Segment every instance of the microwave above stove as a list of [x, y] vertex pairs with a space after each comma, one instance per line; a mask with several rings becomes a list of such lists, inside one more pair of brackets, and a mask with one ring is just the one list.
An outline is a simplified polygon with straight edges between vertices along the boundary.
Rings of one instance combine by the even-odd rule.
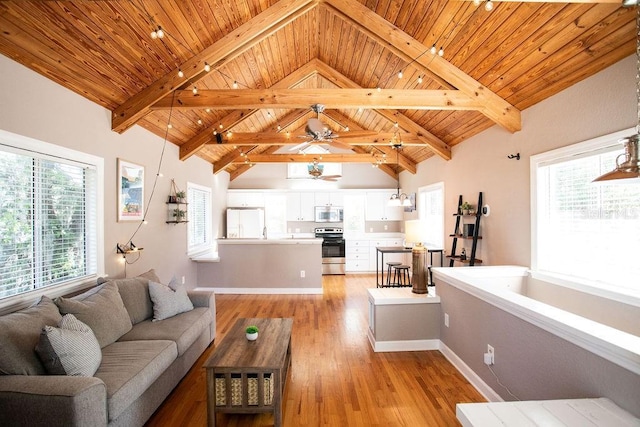
[[315, 223], [334, 223], [343, 222], [343, 207], [323, 206], [315, 206]]

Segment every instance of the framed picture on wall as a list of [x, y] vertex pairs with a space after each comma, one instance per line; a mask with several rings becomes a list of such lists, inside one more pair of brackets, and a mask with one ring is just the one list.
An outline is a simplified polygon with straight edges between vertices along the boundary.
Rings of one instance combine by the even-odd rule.
[[144, 166], [129, 162], [119, 158], [117, 162], [118, 208], [118, 221], [142, 221], [144, 217]]

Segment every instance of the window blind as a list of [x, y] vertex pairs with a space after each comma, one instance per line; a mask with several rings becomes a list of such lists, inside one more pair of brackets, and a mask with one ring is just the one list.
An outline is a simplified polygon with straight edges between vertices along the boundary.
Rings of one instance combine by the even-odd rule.
[[640, 185], [625, 185], [615, 181], [602, 185], [592, 183], [592, 179], [615, 168], [615, 158], [621, 153], [621, 149], [609, 150], [572, 157], [538, 166], [537, 175], [537, 269], [541, 270], [614, 285], [618, 287], [640, 289], [637, 278], [640, 273], [640, 266], [634, 259], [640, 244]]
[[89, 274], [95, 274], [97, 267], [97, 252], [95, 212], [96, 206], [96, 170], [84, 165], [31, 152], [21, 152], [15, 149], [7, 150], [0, 146], [0, 192], [2, 196], [0, 207], [0, 298], [81, 278]]
[[211, 217], [211, 190], [205, 187], [196, 186], [192, 184], [188, 184], [187, 195], [189, 203], [188, 212], [188, 247], [189, 252], [197, 251], [211, 245], [211, 233], [210, 229]]

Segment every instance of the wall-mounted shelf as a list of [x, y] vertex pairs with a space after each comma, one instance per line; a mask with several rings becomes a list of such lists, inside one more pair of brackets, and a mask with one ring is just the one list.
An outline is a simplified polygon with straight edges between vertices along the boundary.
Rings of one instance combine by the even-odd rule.
[[171, 189], [166, 203], [167, 207], [167, 218], [166, 223], [170, 224], [187, 223], [187, 208], [188, 204], [186, 201], [186, 194], [184, 191], [180, 191], [175, 183], [175, 179], [171, 179]]

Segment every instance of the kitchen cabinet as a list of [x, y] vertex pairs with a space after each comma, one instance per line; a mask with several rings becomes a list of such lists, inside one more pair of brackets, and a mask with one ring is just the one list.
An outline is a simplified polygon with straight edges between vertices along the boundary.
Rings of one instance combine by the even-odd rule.
[[339, 192], [316, 192], [315, 195], [315, 206], [331, 206], [344, 207], [344, 194]]
[[264, 193], [260, 192], [229, 190], [227, 194], [227, 207], [264, 207]]
[[346, 246], [345, 250], [346, 254], [345, 264], [345, 270], [348, 272], [365, 272], [370, 271], [369, 252], [369, 240], [346, 240]]
[[287, 221], [314, 221], [315, 196], [314, 193], [304, 192], [288, 192], [286, 199], [286, 209], [287, 213], [286, 216]]
[[366, 221], [399, 221], [403, 219], [403, 207], [399, 206], [388, 206], [388, 202], [391, 196], [395, 191], [390, 190], [386, 191], [366, 192]]

